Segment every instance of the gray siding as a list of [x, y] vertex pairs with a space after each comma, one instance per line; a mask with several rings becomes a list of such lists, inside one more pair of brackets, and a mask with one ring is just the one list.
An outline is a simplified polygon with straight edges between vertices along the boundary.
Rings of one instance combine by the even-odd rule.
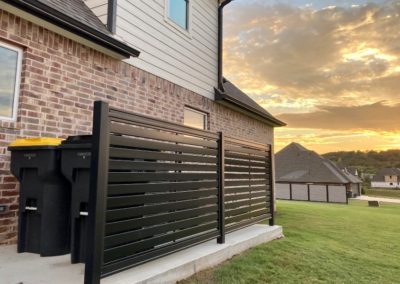
[[334, 186], [330, 185], [328, 188], [329, 192], [329, 202], [346, 203], [347, 200], [346, 195], [346, 187], [344, 186]]
[[218, 23], [218, 0], [201, 0], [191, 1], [190, 16], [190, 28], [188, 33], [177, 28], [167, 19], [165, 9], [167, 0], [118, 0], [116, 31], [116, 36], [141, 52], [140, 57], [127, 60], [130, 64], [209, 98], [214, 99], [214, 89], [217, 85], [217, 57], [218, 51], [217, 47]]
[[310, 200], [315, 201], [327, 202], [327, 197], [326, 186], [324, 185], [310, 185]]
[[290, 199], [290, 186], [289, 184], [285, 184], [277, 183], [275, 186], [276, 194], [276, 198], [279, 199]]
[[94, 13], [106, 26], [107, 23], [107, 16], [108, 4], [108, 0], [84, 0], [84, 1], [86, 4]]
[[295, 200], [308, 200], [308, 186], [305, 184], [292, 184], [292, 199]]

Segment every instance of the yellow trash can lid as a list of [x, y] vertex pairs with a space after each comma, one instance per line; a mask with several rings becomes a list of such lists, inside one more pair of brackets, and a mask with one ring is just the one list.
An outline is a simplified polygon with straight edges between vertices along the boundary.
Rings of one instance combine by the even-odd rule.
[[42, 146], [58, 146], [65, 140], [60, 138], [43, 137], [39, 137], [37, 138], [30, 138], [18, 139], [10, 143], [9, 147], [23, 147]]

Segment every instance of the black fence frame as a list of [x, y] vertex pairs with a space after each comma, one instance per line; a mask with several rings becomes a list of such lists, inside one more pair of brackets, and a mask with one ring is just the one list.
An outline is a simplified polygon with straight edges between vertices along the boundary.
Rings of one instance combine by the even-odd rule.
[[[117, 268], [104, 274], [101, 267], [104, 263], [104, 258], [105, 242], [104, 244], [107, 205], [108, 175], [109, 170], [111, 117], [130, 117], [137, 121], [139, 125], [149, 125], [169, 128], [181, 132], [189, 131], [190, 133], [197, 134], [217, 139], [218, 149], [218, 167], [217, 171], [218, 181], [218, 235], [210, 234], [208, 238], [191, 239], [178, 245], [172, 245], [165, 250], [146, 257], [146, 259], [138, 259], [135, 265], [139, 264], [199, 243], [207, 240], [217, 238], [217, 243], [224, 243], [226, 230], [225, 217], [225, 165], [226, 141], [233, 141], [245, 147], [261, 149], [265, 152], [265, 171], [269, 177], [265, 186], [266, 190], [265, 203], [265, 210], [269, 210], [269, 214], [265, 214], [261, 216], [254, 214], [255, 218], [239, 222], [227, 230], [232, 231], [269, 219], [269, 224], [274, 226], [274, 192], [273, 169], [273, 162], [271, 145], [258, 143], [227, 137], [222, 133], [216, 133], [200, 130], [169, 122], [124, 111], [109, 107], [108, 103], [98, 101], [94, 103], [93, 124], [93, 139], [90, 182], [89, 206], [87, 255], [86, 262], [84, 282], [88, 284], [100, 283], [100, 278], [116, 273], [134, 266], [134, 265], [129, 265]], [[251, 192], [252, 185], [248, 184]], [[247, 150], [250, 154], [253, 150]]]

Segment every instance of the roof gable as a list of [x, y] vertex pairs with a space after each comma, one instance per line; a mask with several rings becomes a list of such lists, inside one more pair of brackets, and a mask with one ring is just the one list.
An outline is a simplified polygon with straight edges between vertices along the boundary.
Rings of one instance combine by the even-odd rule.
[[344, 172], [340, 169], [331, 161], [319, 155], [315, 152], [309, 150], [297, 143], [292, 143], [276, 154], [276, 180], [283, 182], [294, 182], [317, 183], [360, 183], [361, 181], [356, 177]]
[[69, 1], [61, 0], [36, 0], [39, 2], [66, 15], [96, 30], [108, 35], [113, 35], [93, 12], [84, 2], [83, 0], [67, 0]]
[[398, 168], [384, 168], [380, 170], [374, 175], [372, 181], [381, 181], [381, 182], [385, 181], [385, 176], [400, 176], [400, 169]]
[[105, 53], [119, 59], [139, 56], [140, 52], [134, 48], [121, 41], [117, 40], [113, 35], [82, 0], [70, 0], [66, 1], [62, 0], [0, 0], [0, 3], [7, 3], [5, 10], [17, 8], [18, 12], [22, 13], [17, 15], [25, 18], [48, 29], [62, 34], [62, 35]]

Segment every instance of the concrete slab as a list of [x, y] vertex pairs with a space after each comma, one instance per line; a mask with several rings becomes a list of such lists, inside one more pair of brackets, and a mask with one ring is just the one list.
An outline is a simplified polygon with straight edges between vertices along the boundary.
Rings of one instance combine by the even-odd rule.
[[[101, 284], [123, 284], [146, 283], [174, 283], [179, 280], [184, 279], [200, 271], [216, 265], [250, 248], [275, 239], [283, 237], [282, 227], [278, 226], [271, 227], [266, 225], [257, 224], [226, 235], [226, 243], [222, 245], [216, 243], [215, 239], [178, 252], [144, 264], [106, 278], [102, 279]], [[0, 283], [15, 284], [21, 283], [26, 284], [51, 284], [55, 283], [62, 284], [83, 283], [84, 265], [80, 264], [71, 265], [69, 255], [57, 257], [42, 258], [37, 255], [25, 253], [21, 254], [16, 254], [16, 246], [0, 247]]]

